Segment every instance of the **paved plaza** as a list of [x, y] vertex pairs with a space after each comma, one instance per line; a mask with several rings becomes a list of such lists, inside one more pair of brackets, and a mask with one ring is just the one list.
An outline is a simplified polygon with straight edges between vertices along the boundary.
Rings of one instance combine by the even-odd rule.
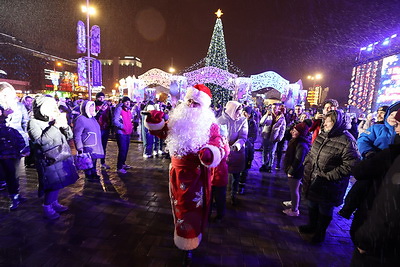
[[[62, 190], [60, 194], [60, 201], [71, 209], [54, 222], [42, 219], [41, 200], [37, 198], [37, 179], [35, 170], [21, 168], [21, 193], [29, 199], [13, 212], [8, 211], [8, 199], [6, 191], [0, 191], [0, 266], [69, 266], [181, 266], [183, 253], [173, 245], [173, 224], [168, 193], [168, 159], [154, 158], [146, 159], [142, 157], [143, 145], [139, 142], [131, 142], [127, 164], [134, 166], [125, 174], [116, 174], [117, 147], [115, 141], [109, 141], [107, 163], [112, 166], [111, 170], [101, 170], [101, 182], [87, 182], [80, 173], [81, 178], [74, 184]], [[222, 223], [210, 223], [204, 235], [200, 246], [194, 253], [192, 266], [349, 266], [353, 248], [348, 232], [351, 222], [336, 215], [328, 229], [326, 241], [321, 245], [312, 245], [307, 241], [310, 237], [299, 233], [296, 227], [307, 222], [307, 211], [303, 200], [301, 204], [299, 217], [289, 217], [282, 213], [281, 201], [289, 199], [289, 190], [283, 172], [259, 173], [262, 153], [257, 151], [249, 176], [246, 194], [240, 196], [238, 206], [232, 206], [228, 201], [226, 217]]]

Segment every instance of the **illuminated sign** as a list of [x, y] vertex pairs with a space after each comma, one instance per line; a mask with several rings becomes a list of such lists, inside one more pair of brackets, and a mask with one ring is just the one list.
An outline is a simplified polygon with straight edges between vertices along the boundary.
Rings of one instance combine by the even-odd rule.
[[400, 55], [393, 55], [383, 59], [381, 71], [381, 77], [377, 94], [377, 98], [376, 100], [377, 106], [386, 105], [390, 105], [395, 102], [400, 101]]

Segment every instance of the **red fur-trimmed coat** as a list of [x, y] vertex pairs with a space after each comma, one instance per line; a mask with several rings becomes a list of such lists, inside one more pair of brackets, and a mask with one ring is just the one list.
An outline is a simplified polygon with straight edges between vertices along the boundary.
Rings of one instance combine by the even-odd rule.
[[[175, 244], [179, 249], [186, 250], [191, 250], [197, 248], [201, 241], [203, 231], [206, 225], [208, 218], [208, 212], [210, 204], [211, 189], [210, 168], [218, 166], [225, 153], [223, 147], [218, 124], [212, 124], [210, 130], [210, 137], [208, 143], [203, 146], [197, 153], [191, 153], [181, 157], [175, 155], [171, 155], [171, 162], [169, 174], [169, 187], [171, 203], [175, 223], [174, 240]], [[146, 120], [145, 125], [150, 131], [150, 133], [164, 139], [168, 136], [168, 124], [162, 121], [156, 120]], [[157, 117], [152, 114], [151, 118]]]

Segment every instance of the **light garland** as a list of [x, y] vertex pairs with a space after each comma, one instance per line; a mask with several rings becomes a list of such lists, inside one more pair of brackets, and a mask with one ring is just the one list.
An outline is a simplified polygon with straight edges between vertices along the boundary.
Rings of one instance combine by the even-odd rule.
[[233, 90], [234, 88], [233, 80], [237, 78], [236, 74], [229, 73], [228, 71], [223, 70], [216, 67], [205, 67], [182, 75], [187, 78], [188, 85], [192, 86], [196, 84], [201, 84], [212, 83], [230, 90]]
[[154, 68], [139, 76], [138, 78], [144, 81], [144, 83], [148, 86], [152, 84], [157, 84], [162, 86], [166, 88], [170, 88], [172, 74], [166, 72], [162, 70], [155, 68]]
[[273, 88], [277, 90], [281, 93], [285, 93], [285, 88], [289, 83], [289, 81], [285, 79], [278, 74], [272, 71], [268, 71], [257, 75], [251, 75], [252, 82], [252, 86], [251, 90], [254, 91], [269, 87]]

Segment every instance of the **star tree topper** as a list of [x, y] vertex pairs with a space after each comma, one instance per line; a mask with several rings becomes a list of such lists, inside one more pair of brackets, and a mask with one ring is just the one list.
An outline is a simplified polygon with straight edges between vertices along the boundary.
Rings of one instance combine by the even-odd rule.
[[217, 15], [217, 18], [220, 18], [223, 14], [221, 9], [218, 9], [217, 12], [214, 13]]

